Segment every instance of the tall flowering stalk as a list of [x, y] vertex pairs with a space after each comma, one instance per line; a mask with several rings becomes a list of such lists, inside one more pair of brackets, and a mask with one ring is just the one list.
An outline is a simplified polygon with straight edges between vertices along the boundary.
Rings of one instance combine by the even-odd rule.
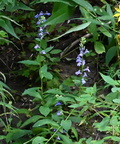
[[46, 16], [50, 16], [50, 13], [48, 12], [43, 13], [42, 10], [39, 14], [35, 15], [35, 18], [38, 20], [37, 23], [36, 23], [39, 28], [38, 29], [38, 38], [43, 39], [46, 34], [49, 34], [47, 30], [46, 31], [46, 26], [45, 25], [43, 26], [40, 25], [46, 21], [45, 15]]
[[81, 80], [82, 84], [85, 84], [86, 82], [87, 72], [90, 72], [88, 65], [86, 68], [85, 66], [86, 62], [84, 58], [84, 55], [90, 52], [86, 49], [85, 48], [83, 45], [83, 43], [81, 43], [80, 46], [83, 46], [79, 48], [80, 52], [77, 57], [76, 60], [77, 65], [79, 68], [79, 70], [75, 72], [75, 75], [78, 75], [76, 76], [80, 75], [81, 76]]

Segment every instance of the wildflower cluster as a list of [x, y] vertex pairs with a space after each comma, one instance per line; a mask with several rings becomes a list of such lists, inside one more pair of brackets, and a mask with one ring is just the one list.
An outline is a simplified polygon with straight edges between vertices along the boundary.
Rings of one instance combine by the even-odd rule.
[[80, 48], [80, 52], [77, 57], [76, 60], [77, 66], [82, 68], [80, 69], [82, 70], [79, 69], [76, 73], [75, 71], [75, 75], [82, 75], [82, 80], [81, 78], [82, 84], [85, 84], [86, 83], [85, 78], [87, 77], [87, 73], [85, 72], [90, 72], [88, 65], [85, 69], [85, 63], [86, 65], [85, 59], [84, 61], [83, 57], [86, 53], [90, 53], [89, 52], [86, 48], [85, 50], [85, 47], [81, 47], [83, 48]]
[[38, 37], [41, 39], [43, 39], [46, 34], [49, 34], [45, 28], [47, 26], [42, 26], [44, 27], [40, 26], [40, 25], [46, 21], [45, 15], [46, 16], [50, 16], [50, 13], [46, 12], [47, 13], [43, 13], [42, 10], [39, 14], [35, 15], [35, 18], [38, 19], [37, 24], [37, 25], [41, 27], [39, 27], [38, 32]]

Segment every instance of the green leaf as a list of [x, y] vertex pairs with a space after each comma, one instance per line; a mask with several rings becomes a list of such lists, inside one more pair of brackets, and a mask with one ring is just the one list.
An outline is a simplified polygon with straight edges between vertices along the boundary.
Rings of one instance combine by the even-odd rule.
[[58, 89], [54, 88], [56, 89], [52, 89], [45, 91], [45, 93], [56, 94], [63, 95], [63, 94], [60, 89]]
[[68, 5], [73, 6], [74, 4], [72, 1], [68, 0], [40, 0], [35, 3], [42, 3], [55, 2], [59, 2], [60, 4], [60, 2]]
[[16, 9], [19, 9], [31, 11], [35, 10], [31, 8], [20, 2], [19, 2], [17, 6], [16, 5]]
[[119, 94], [120, 90], [120, 87], [114, 87], [110, 90], [114, 93], [114, 92], [118, 92]]
[[109, 33], [109, 31], [103, 27], [100, 27], [99, 29], [101, 32], [102, 33], [106, 36], [108, 37], [112, 37], [111, 33]]
[[105, 52], [105, 47], [104, 46], [101, 42], [97, 41], [94, 43], [94, 45], [96, 53], [101, 54], [104, 52]]
[[40, 76], [43, 80], [44, 77], [51, 80], [53, 77], [53, 75], [49, 72], [47, 72], [48, 67], [46, 66], [48, 65], [44, 65], [40, 68], [39, 73]]
[[48, 79], [52, 80], [53, 76], [50, 72], [46, 72], [44, 77]]
[[51, 111], [49, 107], [47, 106], [41, 106], [39, 109], [40, 113], [45, 116], [47, 116], [50, 112]]
[[120, 103], [120, 99], [114, 99], [113, 101], [114, 103], [118, 103], [119, 104]]
[[110, 131], [112, 129], [109, 125], [110, 117], [107, 117], [103, 118], [101, 122], [97, 123], [94, 123], [95, 128], [99, 129], [98, 130], [98, 131], [102, 131], [100, 132], [105, 131]]
[[[78, 133], [75, 127], [72, 127], [71, 131], [74, 135], [77, 140], [78, 140]], [[75, 118], [76, 120], [76, 117]]]
[[73, 10], [74, 8], [69, 6], [69, 5], [61, 3], [55, 3], [54, 6], [52, 14], [52, 16], [50, 16], [44, 24], [45, 25], [55, 25], [59, 23], [61, 23], [68, 19], [72, 16], [73, 12]]
[[21, 126], [21, 128], [22, 128], [32, 123], [34, 123], [40, 119], [42, 117], [39, 115], [35, 115], [31, 117], [24, 122]]
[[62, 120], [61, 122], [61, 126], [67, 131], [71, 128], [72, 124], [71, 120]]
[[110, 76], [107, 76], [101, 73], [100, 74], [104, 81], [113, 86], [118, 85], [119, 85], [119, 83], [111, 78]]
[[105, 59], [106, 59], [106, 64], [108, 65], [115, 55], [116, 55], [118, 47], [116, 46], [111, 47], [108, 51], [107, 51]]
[[118, 126], [119, 125], [118, 116], [112, 116], [112, 118], [110, 119], [110, 123], [114, 128], [114, 126]]
[[108, 136], [103, 139], [106, 140], [108, 139], [108, 140], [112, 139], [114, 141], [120, 142], [120, 137], [116, 136]]
[[42, 98], [39, 91], [40, 88], [38, 87], [33, 87], [28, 89], [27, 89], [21, 94], [23, 95], [27, 95], [37, 98], [42, 99]]
[[24, 60], [22, 61], [17, 62], [20, 63], [27, 65], [40, 65], [37, 61], [31, 60]]
[[68, 30], [68, 31], [61, 35], [51, 40], [55, 40], [67, 34], [74, 32], [79, 31], [84, 29], [90, 25], [90, 22], [88, 22], [83, 24], [82, 24], [74, 27]]
[[73, 1], [77, 4], [83, 7], [88, 10], [93, 11], [94, 11], [94, 10], [91, 4], [88, 2], [84, 0], [79, 1], [81, 0], [71, 0]]
[[63, 144], [73, 144], [72, 140], [67, 136], [60, 134], [60, 138], [62, 138], [63, 142]]
[[53, 54], [57, 54], [63, 51], [59, 49], [54, 49], [56, 50], [53, 50], [49, 53]]
[[40, 120], [33, 125], [33, 127], [39, 127], [47, 124], [52, 126], [59, 127], [59, 125], [55, 122], [49, 119], [43, 119], [41, 120]]
[[11, 129], [11, 130], [6, 137], [7, 141], [16, 140], [26, 135], [27, 135], [31, 134], [31, 130], [27, 130], [23, 129], [24, 130], [18, 129]]
[[38, 136], [34, 138], [32, 142], [32, 144], [43, 144], [45, 143], [43, 142], [48, 140], [43, 137]]
[[15, 33], [13, 28], [10, 22], [11, 21], [9, 21], [5, 19], [0, 18], [0, 25], [4, 30], [5, 28], [6, 32], [10, 33], [10, 34], [18, 39], [20, 38], [15, 34]]
[[6, 136], [4, 135], [0, 135], [0, 140], [6, 139]]

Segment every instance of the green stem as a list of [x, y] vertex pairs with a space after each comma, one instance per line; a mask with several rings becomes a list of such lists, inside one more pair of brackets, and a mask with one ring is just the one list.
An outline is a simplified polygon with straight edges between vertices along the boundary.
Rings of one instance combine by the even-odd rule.
[[[63, 126], [59, 126], [58, 128], [54, 133], [48, 140], [45, 144], [47, 144], [56, 134], [61, 128]], [[75, 109], [76, 108], [73, 108], [65, 120], [65, 121], [68, 120], [68, 119], [72, 114]]]

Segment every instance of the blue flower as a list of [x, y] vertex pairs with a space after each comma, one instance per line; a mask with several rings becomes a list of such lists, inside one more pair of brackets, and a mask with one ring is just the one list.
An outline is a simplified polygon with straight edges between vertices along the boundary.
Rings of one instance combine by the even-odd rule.
[[80, 70], [79, 69], [78, 71], [74, 73], [77, 75], [78, 75], [82, 74]]
[[40, 48], [40, 47], [37, 43], [34, 48], [36, 49]]
[[50, 16], [51, 14], [52, 13], [47, 12], [44, 14]]
[[83, 70], [89, 72], [90, 72], [90, 70], [88, 66], [86, 66], [88, 67]]
[[41, 54], [45, 54], [47, 53], [43, 50], [42, 49]]
[[59, 136], [55, 139], [60, 140], [61, 140], [61, 138]]
[[60, 115], [62, 115], [61, 111], [58, 111], [57, 113], [58, 117]]
[[62, 105], [62, 103], [61, 102], [57, 102], [55, 105], [55, 106]]
[[85, 84], [86, 82], [84, 78], [82, 78], [82, 84]]

